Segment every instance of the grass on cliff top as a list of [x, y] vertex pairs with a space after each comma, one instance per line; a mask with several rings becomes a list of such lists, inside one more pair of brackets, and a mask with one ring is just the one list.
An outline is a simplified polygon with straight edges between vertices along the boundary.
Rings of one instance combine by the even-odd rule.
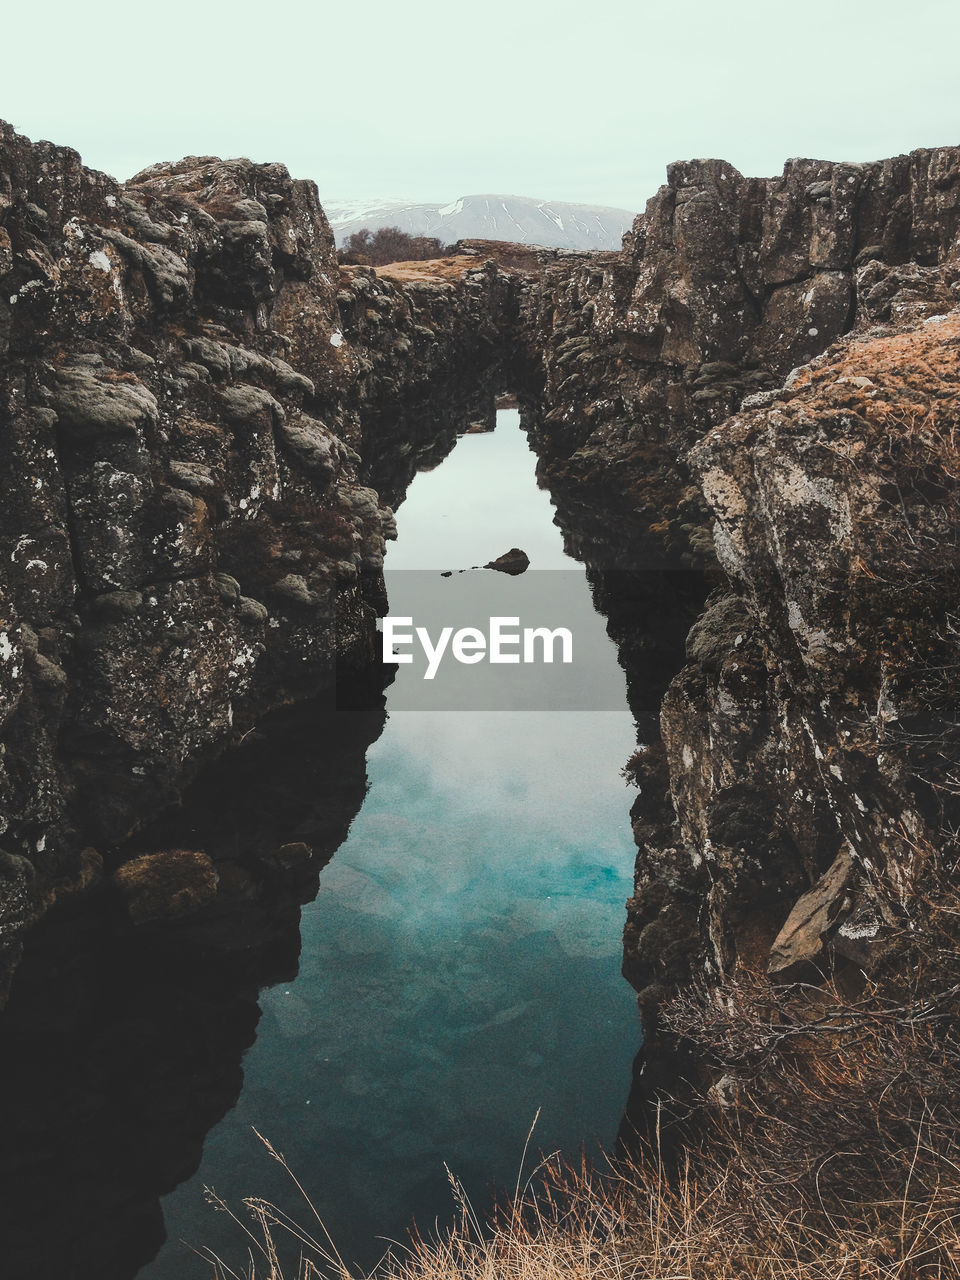
[[396, 262], [374, 268], [379, 277], [400, 283], [440, 280], [459, 280], [470, 270], [477, 268], [480, 264], [477, 258], [471, 255], [457, 255], [437, 259]]

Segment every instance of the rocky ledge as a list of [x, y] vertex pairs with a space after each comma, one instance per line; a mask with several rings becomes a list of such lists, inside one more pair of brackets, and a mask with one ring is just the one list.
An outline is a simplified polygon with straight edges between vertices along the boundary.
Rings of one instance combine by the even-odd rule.
[[906, 935], [923, 933], [930, 904], [949, 900], [958, 851], [960, 663], [955, 607], [960, 579], [960, 466], [956, 434], [960, 411], [960, 310], [956, 306], [958, 270], [955, 242], [939, 267], [890, 267], [873, 258], [856, 272], [857, 326], [850, 335], [790, 373], [781, 389], [745, 399], [740, 410], [709, 429], [683, 458], [710, 509], [721, 578], [686, 641], [686, 664], [665, 692], [659, 735], [631, 762], [641, 789], [632, 813], [638, 852], [635, 896], [628, 905], [624, 972], [638, 989], [647, 1042], [643, 1096], [677, 1089], [677, 1041], [661, 1031], [661, 1007], [683, 986], [713, 988], [762, 973], [775, 983], [830, 980], [856, 989], [866, 980], [904, 981], [895, 959]]
[[923, 150], [874, 164], [839, 164], [806, 159], [791, 160], [776, 179], [748, 179], [722, 160], [696, 160], [669, 165], [667, 180], [634, 223], [620, 253], [543, 255], [523, 297], [520, 339], [528, 372], [526, 406], [544, 477], [579, 526], [602, 535], [612, 515], [624, 533], [626, 567], [685, 564], [700, 567], [712, 561], [710, 520], [699, 485], [686, 462], [688, 449], [749, 398], [777, 389], [793, 368], [818, 355], [861, 320], [908, 320], [915, 296], [937, 288], [941, 311], [955, 305], [960, 295], [958, 271], [944, 269], [960, 226], [960, 149]]
[[[687, 638], [687, 665], [671, 684], [662, 709], [663, 747], [639, 766], [644, 785], [633, 816], [642, 856], [628, 930], [628, 971], [652, 1004], [668, 986], [703, 969], [716, 978], [742, 962], [761, 963], [778, 977], [808, 976], [824, 959], [868, 969], [910, 913], [914, 897], [951, 862], [958, 816], [956, 603], [960, 566], [956, 422], [960, 408], [960, 310], [904, 327], [852, 335], [821, 358], [797, 370], [768, 404], [736, 414], [709, 432], [689, 457], [715, 515], [718, 556], [727, 576]], [[664, 780], [673, 802], [669, 812], [662, 804]]]

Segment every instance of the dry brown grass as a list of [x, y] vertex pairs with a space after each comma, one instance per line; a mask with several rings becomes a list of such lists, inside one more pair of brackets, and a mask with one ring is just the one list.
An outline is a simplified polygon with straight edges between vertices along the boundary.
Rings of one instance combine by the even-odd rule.
[[[889, 1172], [889, 1195], [881, 1201], [857, 1204], [851, 1213], [826, 1214], [822, 1202], [807, 1203], [800, 1193], [786, 1210], [778, 1197], [765, 1196], [762, 1180], [745, 1180], [736, 1160], [727, 1169], [720, 1158], [702, 1155], [667, 1176], [656, 1160], [623, 1162], [604, 1171], [570, 1168], [554, 1157], [542, 1162], [509, 1204], [482, 1221], [455, 1179], [450, 1178], [457, 1210], [453, 1225], [440, 1238], [413, 1237], [409, 1246], [388, 1256], [373, 1275], [379, 1280], [917, 1280], [956, 1280], [960, 1275], [960, 1172], [951, 1161], [942, 1161], [942, 1180], [932, 1187], [915, 1185], [917, 1162], [929, 1142], [922, 1124], [904, 1165]], [[344, 1263], [317, 1217], [312, 1234], [269, 1203], [253, 1199], [245, 1202], [251, 1221], [247, 1265], [238, 1271], [207, 1254], [215, 1280], [360, 1280]], [[300, 1259], [285, 1271], [281, 1256], [293, 1241]]]
[[374, 268], [378, 277], [397, 283], [416, 282], [438, 280], [459, 280], [470, 270], [478, 268], [478, 260], [475, 256], [458, 255], [450, 257], [420, 261], [397, 262]]

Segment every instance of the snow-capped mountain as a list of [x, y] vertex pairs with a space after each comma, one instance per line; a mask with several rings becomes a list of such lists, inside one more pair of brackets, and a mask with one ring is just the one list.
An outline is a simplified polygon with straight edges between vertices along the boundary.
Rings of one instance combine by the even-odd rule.
[[352, 233], [364, 228], [374, 231], [385, 226], [394, 226], [411, 235], [437, 237], [444, 243], [475, 238], [502, 240], [560, 248], [586, 250], [619, 249], [622, 235], [631, 226], [634, 216], [630, 211], [613, 208], [499, 195], [470, 195], [446, 204], [432, 204], [395, 200], [373, 201], [324, 201], [324, 208], [340, 247]]

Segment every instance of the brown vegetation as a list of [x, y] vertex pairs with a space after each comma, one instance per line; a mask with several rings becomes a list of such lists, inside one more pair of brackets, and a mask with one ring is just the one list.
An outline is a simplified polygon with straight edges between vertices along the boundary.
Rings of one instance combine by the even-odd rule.
[[376, 269], [378, 276], [400, 285], [409, 283], [436, 280], [459, 281], [468, 270], [477, 269], [477, 259], [467, 256], [456, 256], [424, 261], [396, 262]]
[[382, 227], [374, 232], [364, 228], [352, 234], [347, 240], [338, 255], [342, 264], [380, 266], [395, 262], [428, 260], [439, 258], [450, 252], [450, 246], [445, 246], [437, 237], [413, 236], [396, 227]]
[[114, 874], [114, 884], [124, 899], [129, 916], [136, 923], [181, 917], [210, 904], [216, 896], [218, 879], [216, 870], [208, 856], [201, 851], [176, 849], [140, 856], [120, 866]]
[[[554, 1157], [543, 1161], [511, 1206], [482, 1222], [452, 1178], [458, 1210], [454, 1224], [440, 1239], [426, 1240], [414, 1234], [408, 1249], [388, 1256], [377, 1271], [380, 1280], [749, 1280], [949, 1280], [960, 1276], [960, 1246], [956, 1228], [960, 1179], [948, 1164], [945, 1180], [932, 1188], [914, 1186], [912, 1161], [890, 1168], [888, 1201], [853, 1213], [830, 1217], [798, 1196], [786, 1212], [716, 1159], [695, 1169], [691, 1162], [669, 1179], [655, 1160], [620, 1164], [602, 1172], [586, 1167], [571, 1170]], [[207, 1254], [215, 1280], [295, 1280], [332, 1276], [342, 1280], [355, 1280], [318, 1222], [304, 1229], [268, 1202], [253, 1198], [244, 1203], [253, 1220], [248, 1267], [237, 1272], [221, 1260]], [[283, 1260], [295, 1241], [300, 1263], [284, 1271]], [[918, 1147], [928, 1139], [918, 1130]]]

